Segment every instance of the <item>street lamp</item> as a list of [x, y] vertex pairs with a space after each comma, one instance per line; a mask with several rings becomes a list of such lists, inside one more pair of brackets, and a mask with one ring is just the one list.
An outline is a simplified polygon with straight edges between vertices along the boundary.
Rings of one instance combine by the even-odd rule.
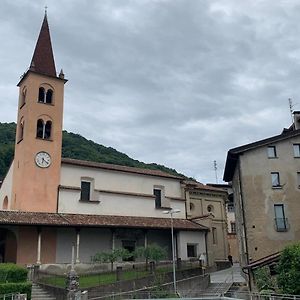
[[172, 253], [173, 275], [173, 279], [174, 293], [177, 294], [176, 281], [175, 261], [175, 251], [174, 240], [173, 223], [173, 214], [178, 213], [181, 211], [178, 209], [170, 209], [172, 210], [164, 211], [162, 212], [165, 214], [170, 214], [171, 224], [171, 235], [172, 249]]

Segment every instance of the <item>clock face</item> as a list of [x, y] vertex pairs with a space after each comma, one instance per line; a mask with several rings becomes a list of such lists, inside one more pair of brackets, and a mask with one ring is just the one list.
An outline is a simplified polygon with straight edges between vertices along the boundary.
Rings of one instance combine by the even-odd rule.
[[38, 166], [42, 168], [46, 168], [50, 166], [51, 162], [51, 158], [49, 154], [46, 152], [40, 151], [42, 152], [38, 152], [35, 157], [35, 161], [37, 165]]

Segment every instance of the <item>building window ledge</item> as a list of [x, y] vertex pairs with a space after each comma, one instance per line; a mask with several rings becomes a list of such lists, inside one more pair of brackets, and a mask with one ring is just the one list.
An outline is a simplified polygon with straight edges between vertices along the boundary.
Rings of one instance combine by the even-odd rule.
[[272, 189], [280, 189], [284, 188], [280, 185], [276, 186], [272, 186]]

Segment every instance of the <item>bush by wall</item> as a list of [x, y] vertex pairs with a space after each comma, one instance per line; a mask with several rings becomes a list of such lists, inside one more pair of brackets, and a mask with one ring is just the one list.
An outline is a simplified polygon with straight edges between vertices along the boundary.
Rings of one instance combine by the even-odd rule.
[[4, 283], [0, 284], [0, 295], [4, 294], [19, 293], [23, 294], [27, 294], [27, 299], [31, 299], [31, 288], [32, 284], [29, 282], [23, 282], [21, 283]]
[[27, 269], [24, 268], [20, 266], [16, 265], [12, 263], [3, 263], [1, 264], [0, 265], [0, 283], [14, 283], [25, 282], [27, 279]]

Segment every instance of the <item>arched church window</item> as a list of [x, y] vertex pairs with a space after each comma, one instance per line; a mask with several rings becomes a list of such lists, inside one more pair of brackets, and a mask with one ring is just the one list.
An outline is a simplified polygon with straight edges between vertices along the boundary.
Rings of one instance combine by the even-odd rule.
[[52, 102], [53, 91], [50, 89], [48, 89], [46, 95], [46, 103], [51, 104]]
[[42, 87], [39, 88], [39, 93], [38, 102], [44, 103], [45, 101], [45, 89]]
[[51, 137], [52, 122], [50, 121], [45, 122], [41, 119], [40, 118], [37, 122], [37, 129], [36, 136], [37, 138], [46, 139], [50, 139]]
[[36, 137], [39, 138], [43, 138], [44, 134], [44, 123], [42, 119], [39, 119], [37, 122], [37, 128]]
[[51, 121], [47, 121], [45, 125], [44, 138], [45, 139], [50, 139], [51, 135], [52, 122]]

